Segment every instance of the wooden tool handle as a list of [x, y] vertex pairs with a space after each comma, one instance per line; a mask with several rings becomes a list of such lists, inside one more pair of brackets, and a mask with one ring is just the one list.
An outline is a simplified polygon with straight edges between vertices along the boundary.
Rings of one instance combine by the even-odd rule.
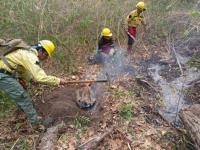
[[107, 80], [76, 80], [72, 81], [68, 81], [69, 84], [78, 83], [87, 83], [100, 82], [107, 82]]

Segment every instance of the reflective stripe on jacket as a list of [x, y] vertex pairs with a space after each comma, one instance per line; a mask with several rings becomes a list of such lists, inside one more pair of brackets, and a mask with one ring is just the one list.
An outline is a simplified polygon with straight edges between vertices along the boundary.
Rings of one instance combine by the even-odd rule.
[[[44, 71], [39, 65], [38, 53], [37, 50], [34, 49], [30, 50], [26, 50], [20, 49], [5, 56], [7, 59], [9, 63], [13, 68], [17, 68], [17, 74], [24, 79], [28, 81], [29, 81], [32, 79], [40, 83], [52, 85], [59, 85], [60, 81], [60, 79], [54, 76], [50, 76], [45, 73]], [[12, 72], [12, 71], [1, 59], [0, 62], [0, 68], [4, 69], [10, 72]]]

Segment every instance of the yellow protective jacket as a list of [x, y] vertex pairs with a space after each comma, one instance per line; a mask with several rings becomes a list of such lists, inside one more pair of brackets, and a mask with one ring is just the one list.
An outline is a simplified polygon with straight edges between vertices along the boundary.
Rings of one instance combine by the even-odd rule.
[[[20, 49], [5, 56], [7, 58], [8, 62], [12, 67], [13, 68], [17, 68], [16, 70], [18, 75], [22, 78], [28, 81], [29, 81], [32, 79], [40, 83], [52, 85], [59, 85], [60, 81], [60, 79], [54, 76], [50, 76], [46, 74], [39, 64], [38, 53], [36, 49], [26, 50]], [[0, 62], [0, 68], [7, 70], [8, 72], [12, 72], [12, 71], [1, 59]]]
[[126, 21], [127, 25], [133, 27], [137, 27], [138, 25], [145, 24], [144, 15], [144, 13], [143, 12], [138, 15], [137, 10], [134, 10], [130, 12], [126, 19]]

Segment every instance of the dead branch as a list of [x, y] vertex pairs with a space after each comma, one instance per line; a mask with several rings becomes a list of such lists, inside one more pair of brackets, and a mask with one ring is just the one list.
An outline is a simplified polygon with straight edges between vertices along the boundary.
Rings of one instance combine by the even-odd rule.
[[108, 135], [113, 131], [113, 128], [110, 129], [106, 132], [102, 134], [95, 136], [91, 138], [87, 141], [80, 145], [79, 148], [81, 148], [85, 150], [89, 150], [93, 148], [97, 147], [98, 144]]
[[15, 146], [19, 140], [21, 138], [18, 138], [13, 145], [10, 150], [13, 150]]
[[136, 78], [137, 83], [142, 85], [148, 88], [150, 87], [152, 89], [156, 92], [157, 92], [156, 87], [155, 89], [153, 85], [152, 85], [147, 81], [141, 78], [137, 77]]
[[132, 149], [129, 143], [127, 143], [129, 150], [133, 150]]
[[181, 110], [180, 116], [185, 126], [185, 127], [193, 140], [196, 144], [197, 145], [195, 145], [197, 149], [200, 149], [200, 131], [199, 133], [200, 129], [200, 105], [198, 104], [196, 104], [192, 106], [182, 111]]
[[44, 133], [44, 134], [41, 138], [38, 148], [40, 150], [52, 150], [56, 143], [57, 142], [58, 134], [59, 129], [63, 127], [65, 125], [62, 123], [60, 124], [59, 124], [50, 128], [47, 129], [46, 133]]
[[177, 62], [180, 69], [182, 76], [183, 74], [183, 70], [180, 62], [177, 56], [177, 54], [173, 43], [171, 47], [171, 44], [169, 43], [169, 39], [167, 40], [167, 44], [170, 50], [171, 48], [172, 50], [173, 51]]

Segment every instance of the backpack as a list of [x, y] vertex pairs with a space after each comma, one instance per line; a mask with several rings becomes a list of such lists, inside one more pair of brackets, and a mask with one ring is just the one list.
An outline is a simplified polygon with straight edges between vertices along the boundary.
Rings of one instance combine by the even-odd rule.
[[21, 39], [0, 39], [0, 55], [2, 56], [6, 56], [6, 55], [19, 49], [24, 49], [28, 50], [32, 47], [30, 46], [25, 42]]
[[0, 58], [14, 73], [16, 70], [16, 68], [14, 68], [9, 64], [8, 60], [12, 62], [13, 61], [5, 57], [7, 55], [11, 53], [17, 51], [15, 50], [21, 49], [30, 50], [31, 48], [31, 46], [30, 46], [25, 42], [21, 39], [0, 39]]

